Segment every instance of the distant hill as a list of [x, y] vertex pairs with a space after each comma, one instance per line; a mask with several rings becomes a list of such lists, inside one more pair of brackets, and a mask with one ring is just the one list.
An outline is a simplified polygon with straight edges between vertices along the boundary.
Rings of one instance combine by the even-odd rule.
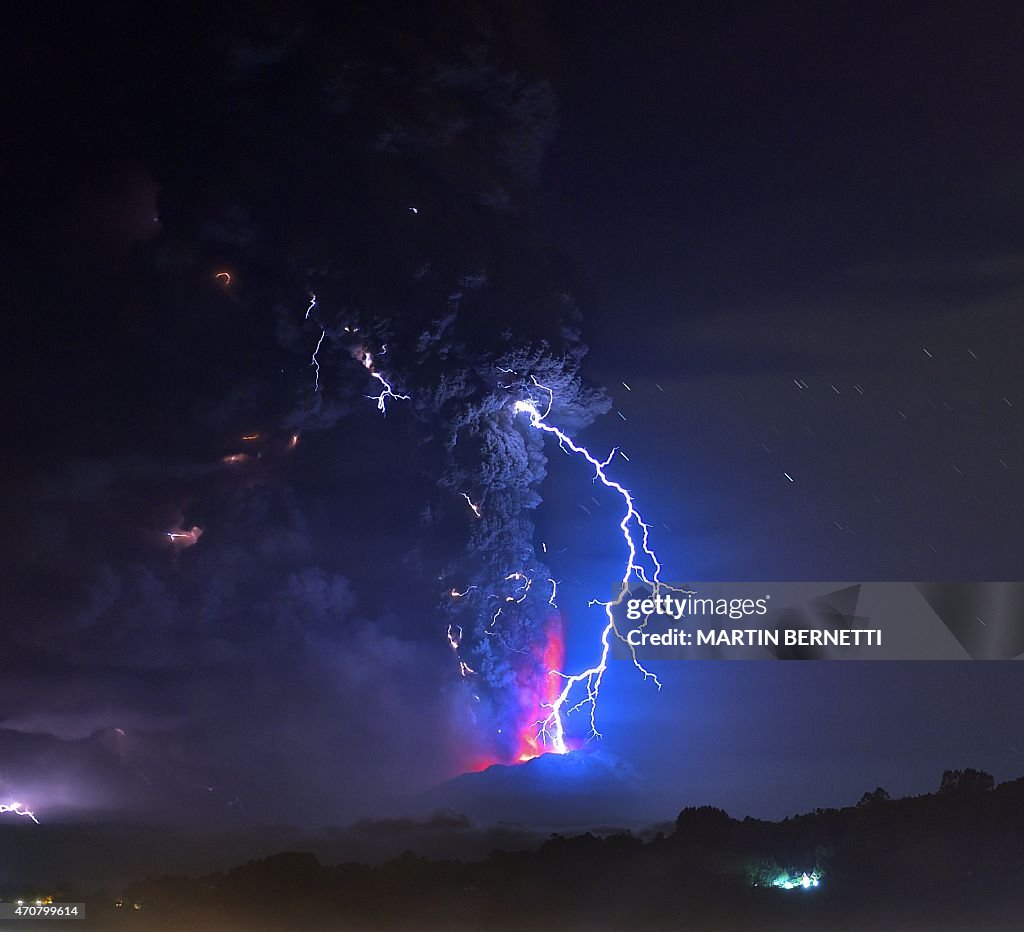
[[0, 728], [0, 802], [14, 797], [36, 812], [41, 821], [82, 817], [93, 819], [109, 814], [149, 814], [186, 819], [191, 814], [205, 819], [225, 808], [229, 797], [208, 776], [169, 754], [156, 737], [106, 728], [80, 739], [66, 740], [47, 734], [31, 734]]

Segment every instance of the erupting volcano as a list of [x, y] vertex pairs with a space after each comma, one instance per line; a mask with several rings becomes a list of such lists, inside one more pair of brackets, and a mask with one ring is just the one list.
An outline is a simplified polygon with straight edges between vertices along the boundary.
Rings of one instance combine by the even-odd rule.
[[519, 730], [518, 762], [525, 762], [546, 753], [565, 754], [569, 749], [563, 736], [558, 742], [544, 743], [540, 731], [561, 690], [561, 671], [564, 659], [564, 644], [560, 614], [551, 613], [545, 627], [545, 640], [539, 644], [534, 645], [534, 665], [539, 668], [535, 677], [533, 687], [522, 694], [521, 703], [524, 713]]

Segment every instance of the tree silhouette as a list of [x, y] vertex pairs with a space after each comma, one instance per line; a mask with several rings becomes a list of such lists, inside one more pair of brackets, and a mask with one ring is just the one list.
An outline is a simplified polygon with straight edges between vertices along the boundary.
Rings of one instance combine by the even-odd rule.
[[858, 807], [863, 807], [881, 804], [890, 801], [890, 796], [884, 788], [877, 786], [875, 790], [865, 792], [857, 804]]
[[961, 770], [944, 770], [940, 786], [940, 793], [948, 793], [952, 792], [967, 793], [987, 792], [993, 789], [995, 785], [994, 777], [989, 773], [971, 768]]

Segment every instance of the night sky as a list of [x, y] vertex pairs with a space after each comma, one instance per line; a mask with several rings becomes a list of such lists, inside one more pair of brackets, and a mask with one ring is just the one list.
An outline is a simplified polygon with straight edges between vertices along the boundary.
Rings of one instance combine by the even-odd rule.
[[[589, 663], [601, 617], [585, 606], [622, 572], [615, 501], [595, 499], [589, 472], [486, 407], [505, 388], [487, 374], [504, 358], [547, 360], [564, 391], [552, 414], [601, 455], [619, 445], [615, 473], [642, 505], [669, 580], [1010, 580], [1019, 578], [1024, 520], [1024, 317], [1024, 14], [1012, 4], [710, 5], [702, 11], [572, 4], [453, 4], [436, 11], [266, 3], [215, 10], [178, 4], [164, 13], [35, 8], [14, 32], [7, 243], [6, 408], [0, 603], [0, 780], [56, 819], [214, 816], [313, 826], [393, 812], [426, 788], [503, 754], [491, 733], [508, 711], [507, 669], [491, 654], [464, 654], [487, 669], [469, 686], [447, 641], [446, 589], [483, 579], [527, 538], [557, 580], [568, 669]], [[980, 766], [1002, 780], [1024, 774], [1021, 672], [1012, 662], [692, 663], [661, 663], [659, 693], [626, 663], [612, 663], [599, 707], [603, 751], [644, 777], [652, 812], [706, 803], [765, 817], [851, 802], [880, 783], [894, 795], [935, 789], [944, 767]], [[371, 348], [378, 366], [409, 399], [389, 400], [385, 417], [366, 396], [380, 390], [360, 353]], [[536, 613], [509, 640], [528, 651], [545, 637], [547, 617]], [[492, 509], [478, 524], [460, 494], [484, 488]], [[461, 417], [470, 437], [445, 447]]]

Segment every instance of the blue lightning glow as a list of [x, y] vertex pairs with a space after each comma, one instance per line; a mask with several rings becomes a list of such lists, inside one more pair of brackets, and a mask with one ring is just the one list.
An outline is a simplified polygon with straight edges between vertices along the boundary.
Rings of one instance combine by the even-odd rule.
[[[543, 706], [549, 710], [547, 717], [537, 723], [539, 737], [556, 753], [565, 753], [568, 749], [566, 744], [563, 717], [584, 707], [590, 707], [590, 738], [601, 737], [596, 721], [597, 700], [608, 662], [613, 634], [625, 642], [616, 629], [613, 611], [629, 593], [631, 583], [635, 578], [648, 586], [655, 597], [663, 584], [660, 578], [662, 567], [649, 542], [649, 526], [637, 509], [631, 493], [618, 482], [608, 477], [606, 470], [618, 450], [614, 448], [605, 460], [599, 460], [560, 429], [546, 422], [554, 401], [552, 390], [540, 384], [534, 376], [533, 385], [547, 394], [547, 403], [542, 414], [536, 399], [517, 400], [514, 405], [514, 412], [527, 414], [532, 427], [556, 437], [563, 452], [583, 458], [593, 469], [593, 479], [620, 496], [625, 509], [619, 526], [628, 555], [617, 596], [608, 602], [593, 599], [589, 604], [603, 606], [607, 619], [600, 636], [601, 650], [596, 663], [578, 673], [570, 674], [557, 670], [548, 672], [563, 679], [563, 688], [554, 701]], [[661, 684], [657, 677], [643, 666], [631, 648], [632, 660], [637, 669], [660, 689]], [[576, 687], [582, 687], [584, 695], [577, 703], [568, 705]]]

